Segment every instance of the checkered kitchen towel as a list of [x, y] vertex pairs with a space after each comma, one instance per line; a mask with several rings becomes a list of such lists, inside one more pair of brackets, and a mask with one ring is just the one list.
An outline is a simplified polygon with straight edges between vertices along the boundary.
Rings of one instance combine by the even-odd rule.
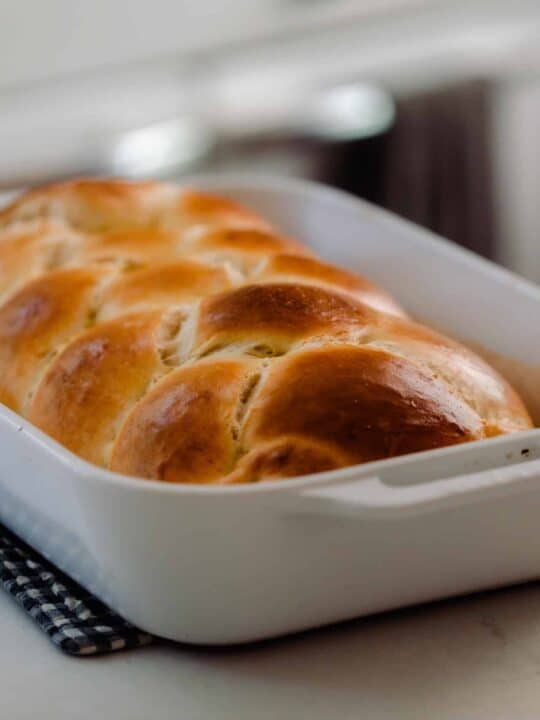
[[0, 583], [15, 599], [59, 648], [71, 655], [84, 656], [137, 647], [150, 643], [153, 639], [123, 619], [55, 567], [0, 524]]

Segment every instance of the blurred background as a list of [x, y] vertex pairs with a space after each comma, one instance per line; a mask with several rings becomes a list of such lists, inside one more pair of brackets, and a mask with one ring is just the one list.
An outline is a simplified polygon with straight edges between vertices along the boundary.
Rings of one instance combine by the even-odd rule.
[[429, 228], [540, 282], [540, 0], [455, 0], [220, 0], [174, 1], [94, 0], [90, 4], [69, 0], [0, 0], [0, 188], [4, 191], [86, 173], [177, 179], [199, 172], [259, 172], [311, 178], [343, 188]]

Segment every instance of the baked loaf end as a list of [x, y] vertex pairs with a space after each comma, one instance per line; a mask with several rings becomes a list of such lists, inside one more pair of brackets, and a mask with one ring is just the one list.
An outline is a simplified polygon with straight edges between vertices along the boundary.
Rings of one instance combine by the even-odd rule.
[[318, 260], [308, 249], [275, 230], [262, 218], [228, 199], [158, 183], [81, 180], [30, 191], [0, 213], [0, 400], [84, 459], [119, 472], [169, 482], [216, 483], [248, 482], [306, 474], [531, 428], [531, 421], [520, 398], [498, 374], [470, 350], [411, 320], [390, 296], [364, 278]]

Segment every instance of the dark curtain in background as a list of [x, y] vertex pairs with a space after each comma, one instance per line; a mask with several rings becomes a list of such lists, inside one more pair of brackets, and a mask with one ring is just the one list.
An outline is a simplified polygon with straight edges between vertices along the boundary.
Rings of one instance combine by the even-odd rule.
[[328, 148], [322, 152], [321, 179], [385, 207], [458, 243], [488, 257], [496, 256], [490, 162], [490, 95], [488, 83], [478, 81], [398, 100], [395, 125], [388, 133], [372, 139], [344, 144], [338, 147]]

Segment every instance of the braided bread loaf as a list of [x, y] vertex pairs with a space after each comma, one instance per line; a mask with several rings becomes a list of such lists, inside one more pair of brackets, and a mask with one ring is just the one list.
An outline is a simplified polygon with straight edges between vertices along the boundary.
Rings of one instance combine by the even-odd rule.
[[122, 473], [173, 482], [212, 483], [248, 482], [310, 473], [526, 429], [532, 424], [520, 399], [499, 375], [465, 347], [411, 321], [392, 298], [366, 280], [322, 262], [293, 240], [279, 235], [261, 218], [228, 200], [157, 183], [82, 180], [31, 191], [0, 213], [0, 400], [84, 459]]

